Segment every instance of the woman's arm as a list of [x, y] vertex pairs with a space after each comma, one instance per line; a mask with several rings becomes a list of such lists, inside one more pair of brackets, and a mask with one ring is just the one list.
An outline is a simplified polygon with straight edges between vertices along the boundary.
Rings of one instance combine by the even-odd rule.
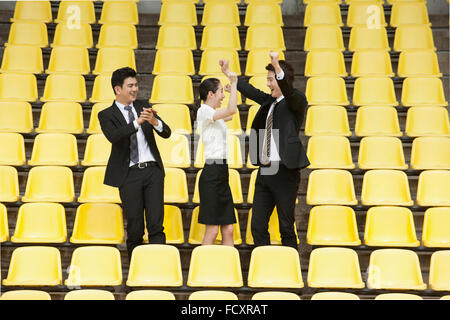
[[227, 76], [231, 83], [229, 87], [230, 91], [230, 95], [228, 104], [227, 108], [218, 110], [214, 113], [213, 120], [225, 119], [233, 116], [237, 111], [237, 74], [230, 71], [229, 68], [229, 60], [220, 60], [219, 64], [220, 64], [223, 73]]

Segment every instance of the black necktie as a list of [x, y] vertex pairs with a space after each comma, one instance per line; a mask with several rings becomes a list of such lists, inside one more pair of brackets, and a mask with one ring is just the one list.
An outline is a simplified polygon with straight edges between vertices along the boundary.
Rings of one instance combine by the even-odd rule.
[[[138, 163], [139, 161], [139, 156], [137, 138], [136, 133], [133, 133], [130, 137], [130, 160], [134, 163]], [[135, 119], [134, 115], [132, 111], [132, 107], [130, 106], [125, 106], [125, 110], [129, 111], [128, 112], [129, 123], [132, 123]]]

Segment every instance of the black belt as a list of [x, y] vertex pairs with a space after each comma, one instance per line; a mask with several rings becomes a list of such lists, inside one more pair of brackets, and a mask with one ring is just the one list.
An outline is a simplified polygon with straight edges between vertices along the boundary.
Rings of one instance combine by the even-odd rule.
[[146, 162], [143, 162], [137, 163], [131, 166], [130, 168], [137, 168], [142, 169], [152, 166], [156, 166], [157, 164], [157, 162], [155, 161], [150, 161]]

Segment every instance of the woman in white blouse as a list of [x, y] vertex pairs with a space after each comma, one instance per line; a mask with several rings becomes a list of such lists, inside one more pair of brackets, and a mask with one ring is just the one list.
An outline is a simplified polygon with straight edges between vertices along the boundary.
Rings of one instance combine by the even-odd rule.
[[198, 223], [206, 225], [204, 238], [202, 244], [213, 244], [221, 229], [223, 244], [233, 246], [233, 225], [236, 221], [232, 196], [228, 178], [227, 149], [227, 128], [225, 121], [230, 121], [237, 110], [237, 75], [229, 70], [229, 60], [219, 60], [222, 71], [228, 78], [231, 84], [226, 86], [226, 91], [230, 92], [228, 107], [221, 109], [221, 103], [224, 98], [223, 87], [218, 78], [208, 78], [201, 83], [199, 88], [200, 98], [203, 102], [197, 112], [197, 123], [204, 146], [205, 164], [199, 179], [199, 189], [200, 203]]

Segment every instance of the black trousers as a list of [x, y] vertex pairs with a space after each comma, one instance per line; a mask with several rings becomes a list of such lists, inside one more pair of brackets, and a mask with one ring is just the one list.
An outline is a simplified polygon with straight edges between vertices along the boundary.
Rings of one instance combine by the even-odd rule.
[[268, 226], [269, 220], [275, 206], [277, 207], [279, 223], [282, 245], [292, 247], [298, 250], [297, 239], [294, 228], [295, 216], [295, 203], [300, 180], [300, 171], [297, 169], [289, 169], [280, 163], [278, 169], [275, 173], [271, 168], [268, 172], [266, 167], [259, 167], [256, 179], [252, 213], [251, 230], [254, 240], [255, 246], [270, 245], [270, 235], [268, 231]]
[[164, 210], [164, 179], [162, 170], [156, 163], [143, 169], [135, 168], [130, 168], [127, 176], [123, 184], [119, 189], [124, 215], [127, 220], [127, 249], [130, 260], [134, 248], [142, 244], [144, 232], [144, 209], [145, 211], [145, 221], [150, 244], [165, 244], [166, 240], [165, 234], [163, 230]]

